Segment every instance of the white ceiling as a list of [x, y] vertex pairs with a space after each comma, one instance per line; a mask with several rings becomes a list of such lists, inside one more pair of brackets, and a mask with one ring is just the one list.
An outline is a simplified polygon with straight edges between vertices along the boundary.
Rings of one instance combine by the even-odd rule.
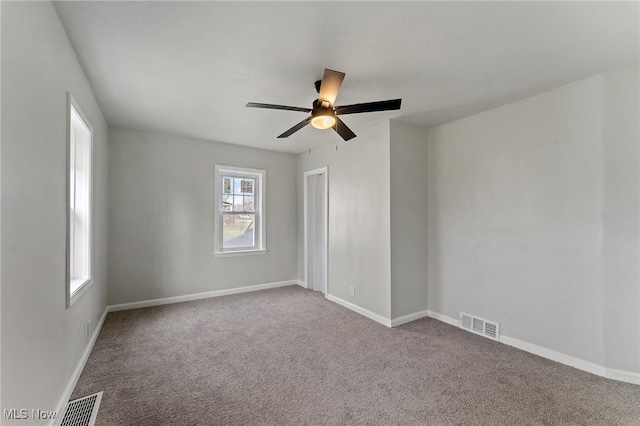
[[[298, 154], [323, 143], [343, 143], [335, 132], [318, 130], [308, 126], [286, 140], [275, 137], [306, 117], [303, 113], [244, 108], [248, 101], [308, 107], [317, 95], [312, 83], [321, 77], [324, 67], [347, 73], [336, 104], [340, 105], [402, 97], [402, 110], [344, 116], [344, 122], [356, 132], [390, 117], [425, 126], [444, 123], [605, 71], [639, 63], [639, 2], [313, 2], [56, 2], [56, 8], [91, 83], [102, 110], [111, 125], [169, 133]], [[358, 138], [346, 143], [360, 143]]]

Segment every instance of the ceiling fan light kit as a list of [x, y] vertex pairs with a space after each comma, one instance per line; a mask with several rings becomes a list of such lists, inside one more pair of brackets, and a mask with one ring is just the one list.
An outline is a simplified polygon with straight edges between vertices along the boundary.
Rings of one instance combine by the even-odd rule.
[[336, 117], [335, 112], [332, 107], [327, 106], [327, 107], [320, 106], [313, 109], [311, 114], [312, 118], [311, 121], [311, 125], [316, 128], [322, 130], [334, 127], [336, 123]]
[[275, 109], [311, 113], [311, 115], [277, 137], [280, 138], [287, 138], [310, 123], [313, 127], [321, 130], [333, 128], [346, 142], [356, 136], [337, 115], [394, 110], [401, 109], [401, 99], [397, 99], [340, 106], [334, 106], [335, 101], [346, 73], [325, 69], [323, 79], [315, 82], [316, 89], [319, 94], [318, 98], [313, 104], [313, 108], [305, 108], [271, 104], [248, 102], [245, 107], [269, 109]]

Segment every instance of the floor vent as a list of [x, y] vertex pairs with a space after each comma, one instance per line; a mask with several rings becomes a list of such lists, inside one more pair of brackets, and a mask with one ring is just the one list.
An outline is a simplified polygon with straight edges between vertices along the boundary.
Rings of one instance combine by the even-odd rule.
[[499, 323], [493, 322], [461, 312], [460, 315], [460, 327], [466, 329], [472, 332], [489, 338], [495, 340], [499, 341]]
[[68, 404], [62, 421], [61, 426], [94, 426], [103, 391], [95, 394], [71, 401]]

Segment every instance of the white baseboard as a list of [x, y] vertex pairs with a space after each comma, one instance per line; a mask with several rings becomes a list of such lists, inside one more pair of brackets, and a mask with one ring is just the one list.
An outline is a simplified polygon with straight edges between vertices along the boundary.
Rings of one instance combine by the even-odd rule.
[[395, 318], [391, 320], [391, 327], [395, 327], [414, 321], [428, 316], [430, 311], [425, 310]]
[[430, 310], [428, 310], [428, 317], [441, 321], [454, 326], [459, 327], [459, 320], [440, 314]]
[[364, 316], [377, 322], [388, 327], [391, 327], [391, 320], [388, 319], [380, 315], [370, 311], [352, 303], [346, 301], [340, 298], [330, 294], [326, 294], [325, 297], [329, 300], [345, 307]]
[[636, 373], [622, 370], [619, 370], [611, 368], [606, 368], [606, 377], [611, 379], [629, 383], [640, 385], [640, 373]]
[[294, 285], [298, 284], [297, 280], [284, 281], [271, 283], [219, 290], [192, 294], [165, 298], [156, 299], [120, 304], [107, 306], [108, 312], [134, 309], [162, 305], [190, 301], [236, 294]]
[[[613, 369], [598, 365], [594, 363], [565, 354], [514, 338], [501, 334], [499, 342], [545, 358], [569, 366], [603, 377], [624, 382], [640, 385], [640, 373]], [[432, 311], [428, 311], [428, 316], [435, 319], [460, 328], [459, 325], [459, 320]]]
[[296, 280], [296, 283], [300, 286], [306, 289], [308, 288], [307, 284], [305, 284], [307, 283], [301, 280]]
[[594, 374], [604, 377], [606, 377], [606, 369], [591, 362], [577, 358], [549, 349], [518, 339], [509, 337], [501, 334], [500, 341], [505, 344], [545, 358]]
[[107, 307], [105, 309], [79, 361], [71, 377], [57, 406], [56, 417], [51, 423], [51, 425], [60, 425], [64, 416], [67, 404], [92, 350], [106, 318], [108, 311]]

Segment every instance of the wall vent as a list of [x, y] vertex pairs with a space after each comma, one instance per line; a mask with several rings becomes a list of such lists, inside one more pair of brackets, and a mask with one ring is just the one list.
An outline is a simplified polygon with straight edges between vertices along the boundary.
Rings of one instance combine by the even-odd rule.
[[68, 402], [61, 425], [62, 426], [92, 426], [94, 425], [103, 392], [101, 392]]
[[499, 341], [499, 323], [493, 322], [474, 316], [461, 312], [460, 315], [460, 327], [477, 334]]

